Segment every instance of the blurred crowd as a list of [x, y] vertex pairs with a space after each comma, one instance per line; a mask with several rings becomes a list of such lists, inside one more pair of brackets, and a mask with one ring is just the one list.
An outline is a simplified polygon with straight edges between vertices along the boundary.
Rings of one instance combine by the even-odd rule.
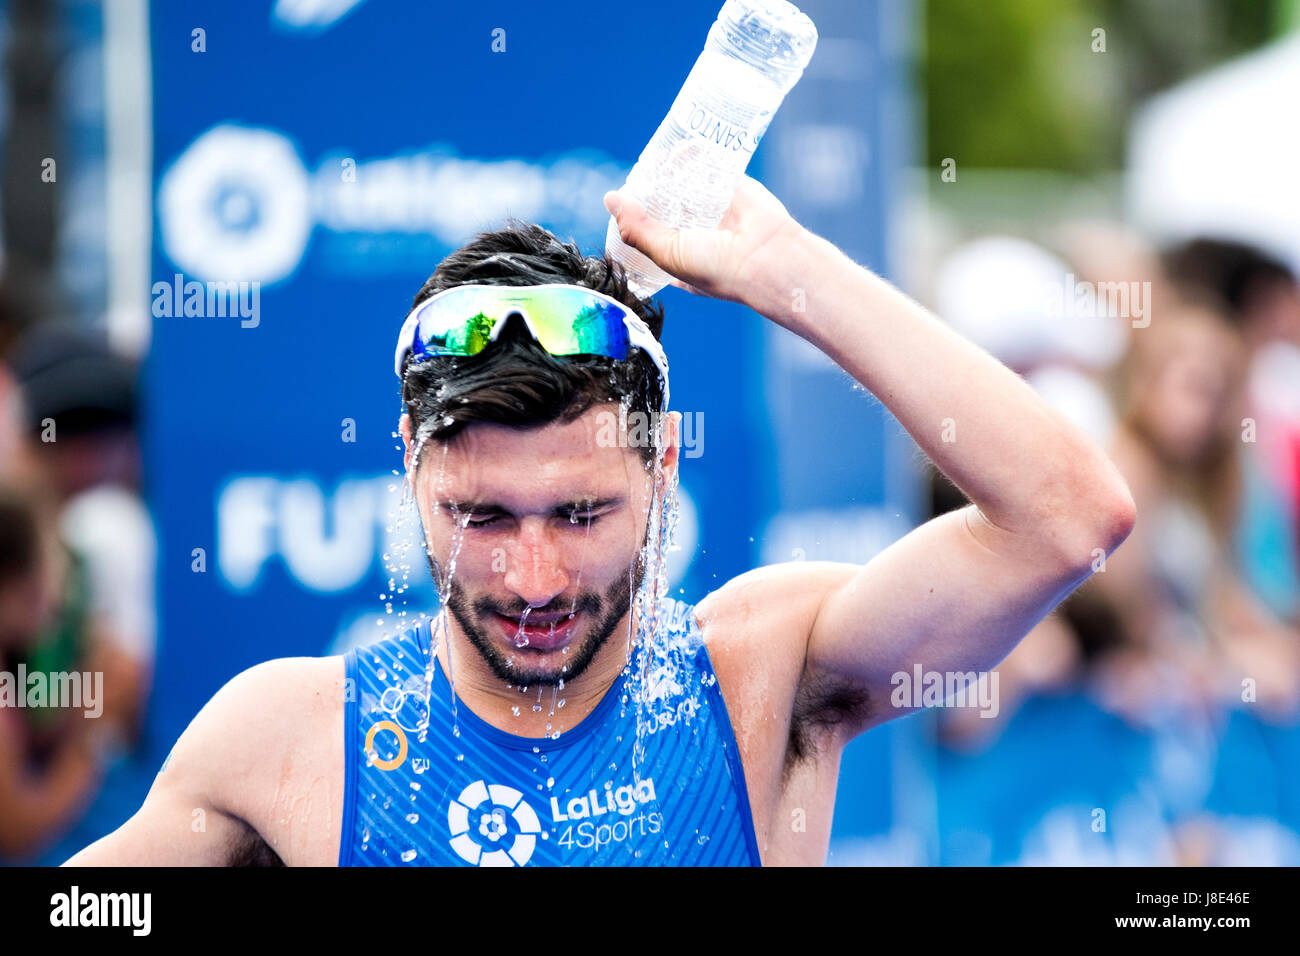
[[151, 679], [155, 644], [154, 529], [140, 496], [140, 456], [137, 436], [136, 369], [89, 331], [22, 315], [14, 297], [0, 293], [0, 524], [0, 674], [8, 674], [12, 690], [20, 677], [35, 673], [92, 675], [82, 686], [103, 688], [88, 717], [85, 706], [59, 706], [55, 699], [18, 698], [0, 707], [0, 863], [59, 863], [69, 855], [62, 846], [90, 842], [77, 832], [114, 770], [136, 747]]
[[[1157, 249], [1129, 230], [1108, 223], [1076, 223], [1057, 231], [1048, 244], [997, 235], [976, 239], [949, 254], [932, 291], [936, 311], [1023, 375], [1047, 401], [1106, 446], [1133, 493], [1139, 520], [1130, 538], [1110, 557], [1097, 554], [1090, 580], [1036, 627], [1000, 666], [1000, 713], [991, 719], [972, 710], [948, 709], [938, 724], [942, 752], [955, 763], [1013, 746], [1025, 780], [1071, 751], [1077, 773], [1124, 762], [1133, 793], [1151, 792], [1166, 838], [1132, 863], [1299, 863], [1300, 792], [1300, 586], [1300, 283], [1286, 261], [1231, 238], [1203, 237]], [[1060, 701], [1072, 701], [1071, 721], [1084, 709], [1116, 721], [1118, 736], [1071, 733]], [[931, 504], [937, 514], [964, 503], [959, 491], [933, 473]], [[1281, 821], [1258, 846], [1242, 849], [1241, 819]], [[1024, 744], [1024, 723], [1038, 721], [1036, 743]], [[1135, 741], [1106, 753], [1107, 740]]]

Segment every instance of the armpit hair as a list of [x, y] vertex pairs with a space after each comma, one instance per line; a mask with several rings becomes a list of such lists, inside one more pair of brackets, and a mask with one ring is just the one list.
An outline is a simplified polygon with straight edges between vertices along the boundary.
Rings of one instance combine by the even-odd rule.
[[247, 827], [231, 854], [228, 866], [233, 867], [285, 867], [285, 863], [253, 827]]
[[814, 676], [805, 676], [796, 692], [783, 773], [788, 775], [795, 764], [818, 755], [832, 732], [843, 723], [864, 724], [872, 713], [872, 702], [867, 691], [858, 684], [847, 679], [830, 675]]

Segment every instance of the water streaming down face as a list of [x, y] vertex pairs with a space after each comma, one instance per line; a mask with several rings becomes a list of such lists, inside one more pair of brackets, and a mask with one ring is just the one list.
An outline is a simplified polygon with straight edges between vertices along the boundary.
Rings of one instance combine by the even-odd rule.
[[[524, 601], [520, 593], [496, 594], [505, 566], [497, 567], [495, 561], [488, 581], [483, 580], [482, 537], [476, 537], [475, 584], [481, 591], [469, 591], [455, 573], [472, 514], [463, 514], [454, 500], [449, 507], [453, 534], [448, 553], [439, 561], [431, 547], [425, 547], [429, 570], [438, 587], [443, 609], [455, 618], [466, 638], [495, 677], [511, 688], [549, 687], [556, 689], [581, 676], [630, 608], [630, 587], [620, 575], [601, 592], [584, 588], [582, 579], [592, 522], [578, 519], [576, 511], [569, 516], [570, 525], [581, 528], [582, 551], [576, 562], [576, 581], [570, 598], [558, 596], [541, 607]], [[585, 630], [577, 629], [583, 636], [574, 643], [557, 636], [557, 627], [576, 620], [579, 613], [592, 622]], [[448, 475], [444, 454], [436, 480], [431, 511], [436, 516]], [[525, 630], [531, 614], [550, 622], [539, 642], [538, 626]], [[516, 621], [508, 642], [500, 641], [501, 622]], [[504, 562], [503, 538], [489, 539], [499, 545], [491, 550]], [[572, 573], [574, 566], [568, 559], [555, 567], [556, 574], [563, 568]], [[474, 528], [500, 520], [495, 517]], [[540, 703], [531, 709], [540, 712]]]
[[644, 762], [647, 735], [660, 719], [653, 711], [656, 700], [665, 700], [662, 691], [673, 685], [680, 688], [681, 682], [673, 672], [680, 662], [675, 656], [658, 654], [660, 630], [659, 613], [668, 592], [667, 556], [674, 542], [679, 509], [677, 490], [677, 469], [664, 469], [662, 450], [666, 437], [664, 433], [665, 424], [661, 416], [654, 433], [655, 453], [653, 460], [655, 495], [648, 521], [647, 540], [640, 553], [648, 564], [645, 586], [638, 588], [638, 640], [629, 655], [635, 654], [635, 660], [628, 663], [633, 668], [625, 688], [636, 710], [637, 720], [637, 737], [632, 756], [633, 779], [639, 779], [638, 770]]
[[[597, 591], [582, 586], [590, 524], [583, 537], [583, 560], [579, 560], [572, 598], [539, 608], [521, 607], [490, 595], [472, 596], [456, 575], [470, 515], [452, 514], [450, 545], [440, 561], [422, 534], [426, 560], [441, 599], [436, 621], [430, 626], [432, 650], [424, 669], [419, 740], [424, 742], [429, 728], [429, 704], [439, 645], [453, 616], [474, 649], [508, 690], [526, 693], [535, 686], [537, 691], [520, 702], [535, 714], [544, 709], [545, 687], [550, 687], [548, 719], [564, 706], [563, 686], [581, 674], [614, 635], [619, 621], [627, 616], [627, 630], [623, 640], [623, 689], [618, 704], [624, 712], [633, 707], [637, 729], [629, 767], [634, 782], [639, 781], [647, 737], [665, 718], [654, 709], [672, 697], [664, 691], [681, 685], [674, 674], [682, 659], [659, 648], [661, 608], [668, 591], [667, 555], [672, 545], [678, 517], [676, 469], [664, 467], [665, 418], [660, 416], [653, 432], [654, 452], [649, 461], [630, 455], [628, 468], [630, 481], [643, 480], [650, 488], [643, 543], [623, 573]], [[545, 617], [565, 609], [583, 614], [591, 623], [581, 642], [565, 648], [566, 658], [561, 670], [528, 669], [488, 637], [479, 623], [485, 616], [500, 614], [525, 623], [530, 612]], [[431, 428], [426, 427], [414, 438], [409, 471], [396, 524], [399, 528], [412, 520], [417, 530], [423, 527], [412, 477], [432, 470], [430, 511], [436, 515], [449, 474], [447, 469], [448, 443], [437, 443], [435, 456], [425, 462]], [[405, 551], [395, 554], [389, 593], [405, 594], [412, 562]], [[454, 656], [448, 653], [447, 678], [451, 687], [452, 735], [457, 736]], [[633, 402], [625, 397], [620, 406], [625, 417]], [[406, 625], [406, 612], [404, 595], [398, 618]], [[518, 647], [527, 646], [521, 626]], [[541, 765], [548, 757], [534, 747]], [[547, 735], [558, 739], [548, 720]], [[611, 772], [620, 771], [616, 764], [608, 765]], [[521, 715], [518, 705], [511, 712]], [[398, 571], [403, 583], [397, 586]]]

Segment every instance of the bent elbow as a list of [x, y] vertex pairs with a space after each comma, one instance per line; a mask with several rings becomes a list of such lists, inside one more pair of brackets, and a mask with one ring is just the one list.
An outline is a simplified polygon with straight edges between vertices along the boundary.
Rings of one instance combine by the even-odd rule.
[[1114, 471], [1105, 482], [1106, 490], [1089, 495], [1086, 500], [1077, 502], [1063, 531], [1056, 536], [1058, 558], [1064, 571], [1068, 571], [1071, 577], [1085, 577], [1102, 569], [1106, 558], [1122, 545], [1134, 528], [1136, 521], [1136, 505], [1126, 482]]
[[1135, 527], [1137, 516], [1136, 504], [1126, 482], [1121, 479], [1106, 512], [1107, 520], [1105, 525], [1107, 542], [1106, 547], [1107, 553], [1113, 552], [1126, 540]]

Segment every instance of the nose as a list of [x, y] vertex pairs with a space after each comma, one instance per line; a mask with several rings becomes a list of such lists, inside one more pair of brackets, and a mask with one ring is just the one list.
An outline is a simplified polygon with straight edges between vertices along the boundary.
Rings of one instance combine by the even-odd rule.
[[542, 518], [529, 516], [520, 521], [520, 530], [507, 557], [506, 575], [504, 581], [506, 587], [524, 599], [530, 607], [544, 607], [567, 588], [569, 579], [561, 560], [562, 556], [552, 537], [553, 533]]

